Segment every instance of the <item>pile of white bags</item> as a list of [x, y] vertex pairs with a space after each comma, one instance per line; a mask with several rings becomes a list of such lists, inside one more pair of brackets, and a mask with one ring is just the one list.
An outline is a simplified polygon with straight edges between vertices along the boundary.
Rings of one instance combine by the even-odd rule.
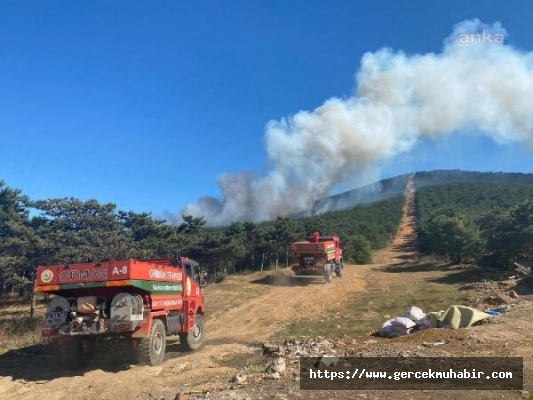
[[379, 332], [380, 336], [392, 338], [402, 336], [413, 332], [431, 328], [441, 328], [456, 329], [468, 327], [473, 325], [480, 321], [492, 316], [492, 314], [480, 311], [470, 307], [453, 305], [449, 307], [446, 311], [424, 313], [420, 308], [413, 306], [400, 317], [386, 321], [382, 326]]
[[419, 308], [413, 306], [401, 316], [394, 319], [387, 320], [380, 329], [380, 336], [389, 337], [391, 338], [405, 335], [417, 330], [427, 329], [430, 325], [429, 317]]

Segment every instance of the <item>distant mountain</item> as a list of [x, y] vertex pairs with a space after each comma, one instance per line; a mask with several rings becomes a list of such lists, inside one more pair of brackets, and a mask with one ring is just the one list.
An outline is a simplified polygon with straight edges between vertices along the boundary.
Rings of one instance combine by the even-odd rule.
[[319, 200], [315, 202], [311, 211], [312, 215], [320, 214], [327, 212], [343, 210], [359, 205], [370, 204], [379, 201], [388, 199], [403, 194], [406, 186], [409, 175], [406, 174], [384, 180], [365, 186]]
[[[311, 211], [311, 215], [321, 214], [325, 212], [344, 210], [360, 205], [370, 204], [379, 201], [388, 199], [400, 195], [404, 193], [409, 174], [401, 175], [348, 191], [316, 201]], [[436, 170], [432, 171], [415, 172], [415, 188], [419, 189], [423, 187], [453, 183], [510, 183], [533, 184], [533, 174], [529, 173], [493, 172], [483, 172], [452, 170]]]

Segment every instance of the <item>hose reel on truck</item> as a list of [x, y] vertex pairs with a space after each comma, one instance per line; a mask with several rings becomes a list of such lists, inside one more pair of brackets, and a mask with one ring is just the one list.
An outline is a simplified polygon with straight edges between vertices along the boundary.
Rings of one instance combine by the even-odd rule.
[[58, 328], [65, 324], [69, 315], [71, 311], [71, 306], [69, 301], [65, 297], [57, 296], [52, 299], [49, 304], [47, 309], [46, 318], [46, 326], [52, 328]]
[[135, 329], [143, 319], [144, 306], [142, 297], [137, 294], [133, 294], [125, 292], [122, 292], [115, 295], [111, 303], [110, 322], [112, 331], [122, 331]]

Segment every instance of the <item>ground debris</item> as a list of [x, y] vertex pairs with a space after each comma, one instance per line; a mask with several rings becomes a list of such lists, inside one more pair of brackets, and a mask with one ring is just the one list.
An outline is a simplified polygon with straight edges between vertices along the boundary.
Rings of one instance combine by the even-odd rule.
[[270, 362], [267, 366], [265, 370], [266, 373], [283, 373], [286, 369], [286, 362], [284, 358], [280, 357], [279, 357], [274, 360]]
[[462, 285], [458, 290], [465, 292], [472, 292], [472, 296], [475, 296], [475, 303], [491, 306], [496, 306], [508, 304], [516, 302], [519, 297], [518, 293], [514, 289], [520, 281], [514, 277], [502, 280], [490, 280], [486, 279], [480, 282], [475, 282]]
[[239, 373], [235, 375], [233, 379], [233, 382], [237, 383], [238, 385], [242, 385], [246, 383], [247, 379], [247, 375], [246, 375], [242, 373]]
[[294, 339], [285, 340], [282, 344], [263, 343], [262, 346], [264, 356], [269, 356], [278, 357], [285, 356], [289, 358], [310, 357], [320, 357], [327, 354], [337, 354], [338, 350], [334, 349], [342, 348], [346, 344], [339, 342], [333, 342], [319, 336], [318, 338], [306, 341], [301, 341]]

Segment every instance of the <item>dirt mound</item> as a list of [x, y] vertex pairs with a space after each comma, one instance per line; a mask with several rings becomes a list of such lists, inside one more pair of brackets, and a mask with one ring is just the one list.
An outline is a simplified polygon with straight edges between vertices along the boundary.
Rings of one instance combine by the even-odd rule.
[[492, 306], [499, 306], [513, 303], [518, 297], [517, 293], [513, 290], [517, 285], [519, 281], [515, 277], [501, 281], [487, 280], [480, 282], [469, 283], [460, 287], [459, 290], [464, 291], [468, 291], [472, 293], [470, 297], [472, 298], [477, 307], [481, 309]]

